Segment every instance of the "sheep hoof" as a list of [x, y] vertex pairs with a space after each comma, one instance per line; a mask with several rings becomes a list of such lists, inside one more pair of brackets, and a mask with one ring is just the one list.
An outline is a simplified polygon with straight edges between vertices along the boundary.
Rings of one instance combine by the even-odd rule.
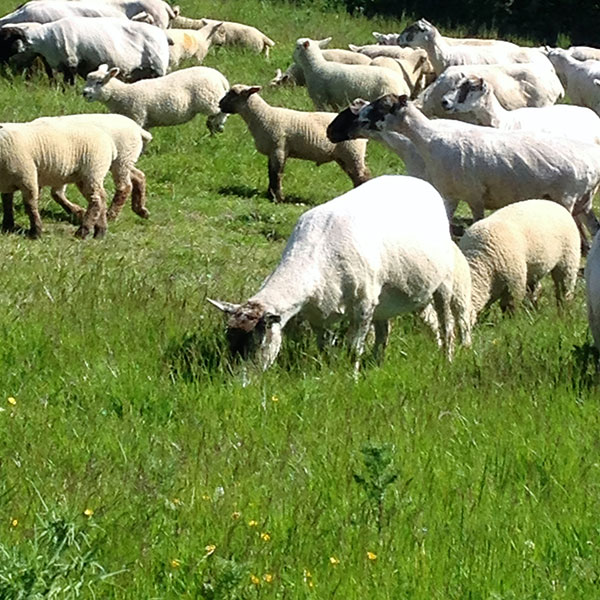
[[77, 237], [81, 239], [85, 239], [89, 233], [89, 228], [85, 226], [82, 225], [77, 229], [75, 233], [75, 237]]
[[27, 231], [27, 236], [31, 239], [39, 239], [41, 236], [41, 230], [37, 229], [31, 229]]
[[93, 235], [94, 239], [102, 239], [106, 234], [106, 228], [104, 227], [95, 226], [94, 229], [94, 233]]
[[137, 215], [144, 219], [148, 219], [150, 215], [150, 213], [146, 208], [142, 208], [134, 211]]

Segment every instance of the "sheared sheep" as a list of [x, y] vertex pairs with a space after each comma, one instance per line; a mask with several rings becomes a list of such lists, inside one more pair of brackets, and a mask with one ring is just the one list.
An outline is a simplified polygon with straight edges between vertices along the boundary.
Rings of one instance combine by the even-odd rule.
[[184, 29], [171, 29], [168, 33], [169, 38], [172, 40], [173, 44], [169, 46], [169, 65], [171, 69], [176, 68], [183, 61], [189, 59], [193, 59], [197, 64], [201, 64], [206, 56], [213, 42], [214, 34], [223, 24], [218, 22], [215, 24], [208, 24], [203, 28], [198, 30]]
[[221, 112], [218, 105], [220, 99], [229, 89], [229, 81], [218, 71], [209, 67], [198, 66], [180, 70], [159, 78], [127, 84], [116, 79], [120, 69], [114, 67], [110, 69], [104, 63], [95, 71], [88, 74], [83, 93], [84, 98], [89, 101], [98, 100], [107, 106], [110, 111], [128, 116], [144, 128], [175, 125], [187, 122], [199, 114], [208, 114], [207, 127], [211, 133], [222, 131], [227, 115]]
[[255, 295], [242, 305], [210, 301], [228, 316], [227, 336], [231, 351], [245, 359], [253, 359], [264, 371], [274, 362], [281, 346], [282, 330], [290, 319], [298, 314], [307, 319], [322, 341], [324, 330], [337, 320], [344, 318], [349, 321], [348, 338], [349, 346], [358, 359], [363, 352], [366, 338], [372, 323], [375, 329], [374, 355], [381, 359], [388, 339], [389, 319], [401, 313], [421, 310], [433, 300], [446, 350], [450, 356], [453, 343], [453, 321], [450, 307], [454, 256], [443, 201], [433, 187], [421, 180], [405, 176], [382, 176], [369, 181], [337, 198], [310, 210], [301, 216], [289, 239], [279, 264]]
[[271, 106], [258, 95], [261, 88], [257, 86], [252, 87], [237, 84], [220, 100], [220, 108], [224, 113], [239, 114], [245, 121], [254, 139], [257, 151], [269, 157], [269, 193], [277, 202], [284, 200], [281, 184], [286, 158], [297, 158], [313, 161], [318, 165], [332, 161], [336, 161], [357, 187], [371, 176], [365, 163], [366, 141], [358, 140], [339, 145], [332, 144], [326, 137], [326, 128], [336, 115], [334, 113], [306, 112]]
[[541, 279], [550, 272], [554, 281], [556, 300], [559, 305], [571, 298], [574, 290], [580, 263], [580, 242], [578, 229], [569, 212], [562, 206], [546, 200], [533, 199], [515, 203], [500, 209], [488, 217], [472, 225], [460, 240], [459, 245], [467, 260], [471, 270], [473, 319], [485, 308], [499, 299], [503, 310], [513, 311], [529, 292], [532, 302], [536, 302]]

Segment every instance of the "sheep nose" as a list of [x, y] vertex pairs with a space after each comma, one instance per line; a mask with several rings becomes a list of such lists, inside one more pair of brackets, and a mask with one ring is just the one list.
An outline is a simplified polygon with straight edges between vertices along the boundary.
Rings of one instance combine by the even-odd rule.
[[444, 97], [441, 101], [442, 109], [443, 107], [446, 111], [447, 110], [450, 108], [451, 104], [449, 100], [445, 98]]

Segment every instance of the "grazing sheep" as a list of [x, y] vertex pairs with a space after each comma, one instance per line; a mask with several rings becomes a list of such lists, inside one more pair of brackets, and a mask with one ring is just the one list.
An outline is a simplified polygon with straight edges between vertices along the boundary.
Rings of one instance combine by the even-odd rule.
[[585, 269], [586, 292], [588, 316], [588, 321], [594, 342], [596, 348], [600, 351], [600, 236], [596, 235], [587, 258]]
[[460, 240], [459, 245], [467, 260], [471, 270], [473, 321], [484, 308], [499, 299], [503, 310], [514, 310], [523, 299], [528, 291], [533, 301], [536, 301], [541, 279], [547, 274], [551, 274], [554, 282], [556, 299], [559, 306], [573, 295], [580, 262], [580, 242], [578, 229], [567, 209], [555, 203], [545, 200], [534, 199], [515, 203], [498, 210], [490, 216], [472, 225]]
[[405, 176], [382, 176], [369, 181], [337, 198], [310, 210], [301, 216], [289, 239], [279, 264], [255, 295], [241, 305], [215, 301], [210, 302], [228, 315], [228, 340], [231, 351], [245, 359], [253, 359], [264, 371], [275, 361], [281, 345], [283, 328], [292, 317], [300, 315], [308, 320], [322, 343], [325, 329], [336, 321], [344, 318], [349, 322], [348, 343], [358, 360], [361, 355], [372, 323], [375, 329], [374, 355], [381, 359], [388, 339], [389, 319], [401, 313], [421, 310], [433, 300], [447, 352], [451, 353], [453, 342], [453, 326], [450, 305], [454, 256], [443, 201], [437, 192], [425, 181]]
[[169, 48], [169, 63], [170, 69], [175, 69], [183, 60], [192, 59], [198, 64], [202, 63], [212, 45], [215, 32], [221, 27], [222, 23], [218, 22], [215, 24], [209, 24], [200, 30], [182, 29], [171, 29], [168, 34], [173, 43]]
[[113, 139], [101, 129], [93, 125], [77, 126], [56, 122], [36, 123], [12, 124], [0, 127], [0, 191], [2, 195], [3, 209], [2, 230], [9, 231], [14, 230], [13, 199], [14, 192], [21, 191], [25, 208], [30, 220], [29, 237], [38, 238], [43, 230], [38, 207], [39, 190], [47, 185], [55, 189], [69, 183], [75, 183], [88, 201], [88, 206], [76, 235], [84, 239], [93, 227], [95, 237], [102, 237], [106, 231], [106, 206], [103, 180], [117, 156], [117, 150]]
[[412, 47], [422, 48], [426, 51], [436, 74], [440, 75], [447, 67], [454, 65], [479, 64], [534, 63], [541, 64], [547, 64], [547, 59], [539, 49], [520, 47], [508, 42], [499, 42], [493, 45], [467, 45], [449, 44], [432, 24], [424, 19], [421, 19], [408, 27], [398, 36], [398, 44]]
[[253, 87], [237, 84], [220, 100], [220, 108], [224, 113], [239, 114], [244, 119], [254, 139], [257, 151], [269, 157], [269, 194], [278, 202], [283, 200], [282, 179], [285, 163], [288, 157], [313, 161], [318, 165], [335, 160], [357, 187], [371, 176], [365, 163], [366, 141], [362, 140], [348, 142], [338, 146], [329, 142], [326, 136], [326, 128], [336, 115], [332, 113], [306, 112], [271, 106], [257, 94], [261, 88], [257, 86]]
[[324, 59], [318, 43], [307, 38], [301, 38], [297, 41], [293, 59], [302, 67], [305, 76], [308, 94], [318, 110], [322, 110], [329, 106], [338, 109], [346, 105], [356, 97], [361, 97], [372, 100], [386, 93], [395, 93], [408, 94], [410, 90], [402, 76], [382, 67], [373, 67], [366, 65], [348, 65], [330, 62]]
[[[325, 60], [345, 64], [371, 64], [371, 59], [364, 55], [342, 49], [324, 49], [322, 53]], [[285, 72], [277, 69], [275, 78], [271, 79], [270, 85], [284, 85], [289, 84], [303, 86], [305, 85], [305, 78], [301, 66], [294, 62], [288, 68]], [[325, 40], [322, 40], [318, 43], [325, 42], [329, 42], [330, 37]]]
[[542, 107], [526, 107], [509, 111], [503, 108], [490, 85], [482, 78], [470, 76], [465, 78], [458, 83], [456, 89], [447, 93], [442, 99], [442, 105], [448, 113], [455, 114], [471, 122], [504, 130], [523, 130], [543, 132], [553, 135], [560, 135], [594, 144], [600, 144], [600, 117], [589, 108], [564, 104]]
[[199, 114], [208, 114], [207, 126], [211, 134], [222, 130], [227, 116], [220, 111], [218, 102], [229, 89], [229, 82], [219, 71], [206, 67], [198, 66], [180, 70], [159, 78], [127, 84], [116, 79], [120, 69], [103, 64], [95, 71], [88, 74], [83, 94], [87, 101], [100, 101], [108, 107], [110, 111], [128, 116], [144, 128], [175, 125], [187, 122]]
[[[592, 199], [600, 183], [600, 149], [597, 145], [526, 131], [502, 131], [491, 128], [469, 125], [459, 133], [437, 125], [436, 121], [428, 119], [404, 96], [387, 95], [359, 110], [359, 125], [370, 129], [398, 131], [410, 139], [425, 162], [428, 177], [446, 201], [449, 216], [453, 215], [459, 200], [464, 200], [471, 209], [474, 220], [483, 219], [485, 208], [496, 209], [521, 200], [532, 198], [550, 199], [566, 207], [578, 220], [583, 219], [592, 236], [600, 227], [592, 209]], [[581, 230], [582, 244], [587, 243]]]
[[[142, 218], [149, 218], [149, 212], [145, 206], [146, 198], [146, 178], [144, 173], [139, 169], [135, 165], [144, 147], [152, 138], [151, 134], [143, 129], [136, 123], [124, 115], [104, 114], [79, 114], [54, 117], [43, 117], [36, 119], [31, 123], [61, 124], [65, 126], [83, 127], [89, 124], [98, 127], [108, 134], [114, 141], [117, 153], [115, 159], [110, 168], [115, 187], [113, 199], [107, 213], [107, 219], [112, 220], [117, 218], [127, 198], [131, 193], [131, 200], [132, 210]], [[66, 186], [51, 191], [52, 196], [68, 213], [76, 215], [81, 221], [85, 212], [83, 208], [67, 199], [65, 193]]]
[[264, 53], [268, 58], [270, 48], [274, 46], [275, 42], [255, 27], [235, 22], [224, 21], [219, 21], [210, 19], [191, 19], [178, 16], [171, 23], [171, 28], [194, 29], [200, 29], [210, 23], [214, 24], [222, 22], [223, 26], [219, 29], [215, 36], [213, 44], [223, 46], [237, 46], [245, 48], [258, 53]]
[[577, 60], [581, 61], [592, 60], [600, 60], [600, 49], [592, 47], [586, 46], [570, 46], [567, 51], [571, 56]]
[[572, 57], [570, 53], [560, 48], [546, 48], [547, 57], [553, 65], [572, 103], [590, 108], [600, 115], [600, 89], [594, 83], [594, 79], [600, 78], [600, 61], [594, 60], [579, 61]]
[[118, 67], [123, 78], [133, 81], [145, 77], [155, 77], [163, 75], [167, 72], [169, 58], [168, 41], [164, 31], [146, 23], [132, 21], [120, 18], [104, 18], [70, 17], [44, 24], [34, 23], [24, 23], [5, 25], [1, 29], [6, 47], [27, 55], [40, 55], [49, 67], [63, 73], [66, 81], [73, 84], [76, 73], [83, 76], [103, 63], [109, 62]]
[[459, 81], [468, 76], [484, 78], [493, 89], [501, 105], [508, 111], [527, 106], [547, 106], [552, 105], [564, 95], [564, 90], [553, 68], [544, 69], [538, 65], [521, 64], [511, 65], [468, 65], [448, 67], [416, 100], [416, 104], [428, 117], [452, 118], [444, 109], [441, 102], [444, 95], [457, 87]]

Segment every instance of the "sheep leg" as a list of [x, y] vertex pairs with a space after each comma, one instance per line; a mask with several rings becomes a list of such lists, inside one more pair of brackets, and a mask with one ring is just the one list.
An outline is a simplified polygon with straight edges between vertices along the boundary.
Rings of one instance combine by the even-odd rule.
[[113, 178], [115, 185], [115, 192], [109, 209], [106, 217], [110, 220], [115, 220], [121, 212], [122, 208], [133, 188], [129, 167], [124, 172], [117, 169], [113, 174]]
[[336, 162], [349, 177], [353, 183], [354, 187], [357, 187], [363, 183], [370, 179], [370, 172], [362, 160], [360, 165], [353, 162], [346, 162], [340, 158], [335, 158]]
[[106, 230], [106, 211], [105, 196], [103, 188], [97, 184], [82, 183], [78, 182], [77, 185], [81, 192], [88, 201], [88, 207], [83, 217], [81, 225], [75, 233], [75, 236], [84, 239], [88, 235], [92, 228], [94, 228], [94, 237], [101, 237]]
[[591, 247], [590, 241], [587, 238], [587, 234], [581, 219], [581, 215], [573, 216], [573, 218], [579, 231], [581, 242], [580, 246], [582, 256], [587, 256], [588, 253]]
[[132, 210], [141, 217], [147, 219], [150, 214], [145, 205], [146, 201], [146, 178], [144, 173], [139, 169], [132, 167], [130, 174], [132, 182], [132, 194], [131, 196]]
[[[365, 341], [371, 326], [374, 312], [374, 306], [370, 303], [364, 301], [354, 308], [347, 336], [348, 343], [354, 362], [354, 367], [355, 373], [358, 373], [360, 366], [360, 358], [364, 351]], [[380, 333], [380, 341], [381, 339], [381, 331]]]
[[472, 321], [471, 308], [470, 304], [466, 306], [461, 302], [456, 301], [454, 296], [451, 301], [451, 308], [453, 317], [459, 333], [460, 344], [465, 347], [470, 347], [472, 342], [471, 335]]
[[206, 123], [210, 133], [212, 135], [223, 132], [225, 123], [229, 115], [222, 112], [216, 113], [218, 114], [208, 116]]
[[59, 188], [55, 188], [51, 189], [51, 195], [54, 200], [69, 214], [75, 215], [79, 223], [83, 218], [84, 213], [85, 215], [85, 210], [77, 204], [69, 201], [66, 196], [65, 192], [66, 190], [66, 186]]
[[559, 311], [564, 305], [564, 303], [569, 301], [572, 299], [578, 274], [578, 264], [573, 265], [558, 265], [550, 272], [554, 283], [556, 300]]
[[14, 231], [15, 227], [14, 218], [13, 201], [14, 193], [2, 193], [3, 218], [2, 225], [2, 232], [10, 232]]
[[429, 303], [419, 314], [419, 316], [423, 321], [431, 330], [437, 343], [438, 347], [442, 348], [442, 340], [440, 336], [439, 328], [439, 324], [436, 312], [432, 303]]
[[276, 202], [282, 202], [284, 198], [282, 190], [282, 176], [286, 158], [284, 152], [275, 152], [269, 156], [268, 166], [269, 176], [269, 184], [268, 195]]
[[388, 343], [390, 329], [388, 320], [377, 320], [373, 322], [375, 333], [375, 340], [373, 352], [373, 357], [377, 364], [381, 364], [383, 360], [383, 356]]
[[42, 231], [42, 223], [38, 207], [39, 190], [36, 186], [29, 189], [26, 188], [22, 190], [23, 201], [25, 209], [30, 221], [30, 228], [27, 235], [33, 239], [40, 238]]
[[433, 305], [438, 319], [443, 345], [446, 351], [446, 355], [449, 361], [453, 359], [454, 341], [454, 321], [451, 308], [452, 289], [451, 282], [443, 282], [433, 294]]

